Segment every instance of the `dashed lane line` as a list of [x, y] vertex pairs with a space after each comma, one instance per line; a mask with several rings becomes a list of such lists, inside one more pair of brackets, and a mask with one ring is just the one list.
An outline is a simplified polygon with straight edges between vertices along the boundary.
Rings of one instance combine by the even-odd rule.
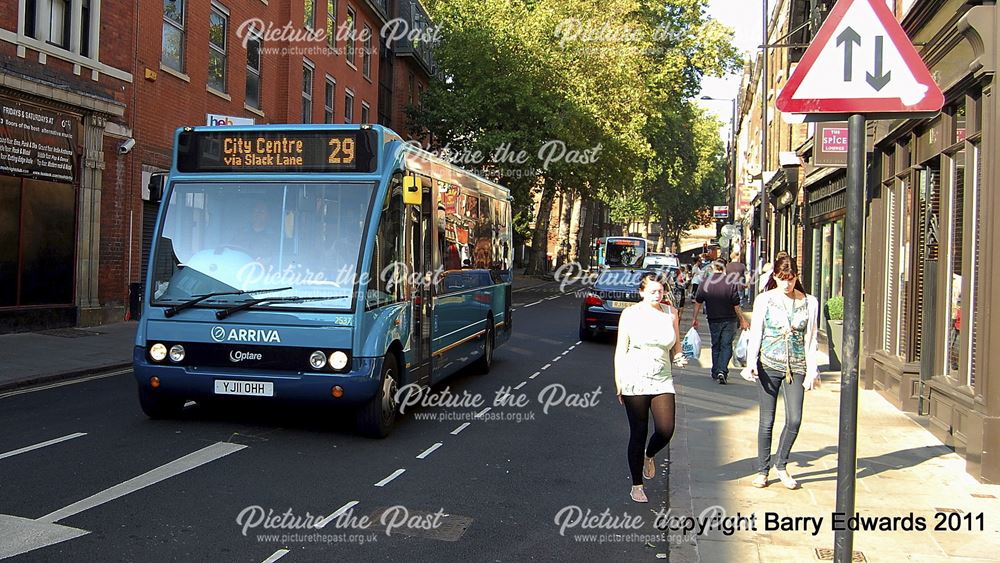
[[314, 527], [317, 529], [321, 529], [327, 525], [330, 522], [339, 517], [358, 504], [359, 504], [359, 501], [355, 500], [347, 503], [325, 518], [316, 523]]
[[470, 423], [469, 422], [465, 422], [459, 426], [454, 430], [450, 433], [453, 435], [457, 435], [470, 425]]
[[52, 445], [87, 435], [87, 433], [78, 432], [64, 436], [15, 450], [10, 451], [0, 454], [0, 459], [11, 457], [48, 446]]
[[87, 510], [106, 503], [201, 466], [246, 448], [246, 445], [223, 442], [217, 442], [145, 473], [48, 514], [38, 519], [39, 522], [54, 523]]
[[129, 368], [111, 372], [71, 379], [54, 383], [43, 385], [2, 393], [0, 393], [0, 399], [6, 398], [19, 395], [36, 392], [85, 382], [129, 373], [133, 370]]
[[280, 549], [266, 559], [261, 562], [264, 563], [272, 563], [280, 559], [291, 551], [287, 549]]
[[404, 468], [398, 469], [388, 476], [380, 481], [374, 484], [375, 487], [383, 487], [402, 474], [407, 470]]
[[438, 442], [428, 448], [420, 454], [415, 457], [418, 459], [424, 459], [444, 444], [440, 442]]
[[518, 390], [522, 388], [527, 382], [526, 381], [522, 381], [521, 383], [514, 387], [513, 386], [513, 390]]
[[550, 366], [551, 368], [551, 363], [548, 363], [546, 364], [540, 368], [542, 371], [547, 370]]

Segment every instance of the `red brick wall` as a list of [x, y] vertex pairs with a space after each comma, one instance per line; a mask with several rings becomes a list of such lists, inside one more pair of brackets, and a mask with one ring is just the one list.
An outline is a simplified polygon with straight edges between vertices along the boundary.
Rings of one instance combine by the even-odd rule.
[[407, 109], [410, 104], [409, 97], [409, 88], [410, 76], [413, 75], [413, 105], [417, 104], [419, 100], [421, 87], [425, 93], [430, 86], [426, 75], [422, 68], [412, 59], [408, 57], [396, 57], [394, 67], [394, 79], [393, 90], [395, 99], [392, 104], [392, 128], [405, 138], [410, 138], [413, 134], [407, 127]]

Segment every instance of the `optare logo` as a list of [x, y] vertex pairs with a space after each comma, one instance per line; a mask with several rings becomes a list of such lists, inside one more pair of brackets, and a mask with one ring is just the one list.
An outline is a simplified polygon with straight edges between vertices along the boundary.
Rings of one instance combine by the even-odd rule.
[[253, 352], [247, 352], [235, 350], [232, 350], [229, 355], [231, 362], [237, 363], [246, 360], [255, 360], [257, 361], [262, 360], [262, 354]]
[[211, 332], [211, 336], [214, 341], [219, 342], [223, 342], [225, 339], [226, 333], [224, 328], [220, 326], [217, 326], [212, 328]]

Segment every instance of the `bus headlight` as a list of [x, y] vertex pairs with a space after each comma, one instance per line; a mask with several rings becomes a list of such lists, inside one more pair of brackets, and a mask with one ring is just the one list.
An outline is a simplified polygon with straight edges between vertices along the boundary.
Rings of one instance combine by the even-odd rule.
[[341, 351], [336, 351], [330, 354], [329, 359], [330, 366], [335, 370], [340, 370], [347, 366], [348, 360], [348, 355]]
[[164, 344], [160, 343], [156, 343], [150, 348], [149, 353], [151, 358], [155, 361], [159, 362], [164, 360], [167, 355], [167, 350]]
[[171, 347], [169, 351], [169, 357], [171, 361], [177, 363], [183, 361], [185, 354], [185, 348], [181, 345], [178, 344]]
[[321, 351], [315, 351], [310, 355], [309, 362], [312, 368], [318, 370], [323, 368], [326, 364], [327, 359], [325, 354]]

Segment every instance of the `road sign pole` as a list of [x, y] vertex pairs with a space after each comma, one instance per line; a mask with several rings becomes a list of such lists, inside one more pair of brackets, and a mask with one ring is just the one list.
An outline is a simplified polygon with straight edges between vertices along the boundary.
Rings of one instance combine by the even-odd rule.
[[[847, 518], [854, 514], [857, 452], [858, 372], [860, 343], [861, 305], [861, 282], [866, 155], [865, 138], [865, 115], [855, 114], [849, 117], [849, 132], [844, 257], [844, 309], [843, 342], [836, 506], [836, 511]], [[853, 532], [848, 529], [834, 532], [834, 559], [839, 563], [852, 562]]]

